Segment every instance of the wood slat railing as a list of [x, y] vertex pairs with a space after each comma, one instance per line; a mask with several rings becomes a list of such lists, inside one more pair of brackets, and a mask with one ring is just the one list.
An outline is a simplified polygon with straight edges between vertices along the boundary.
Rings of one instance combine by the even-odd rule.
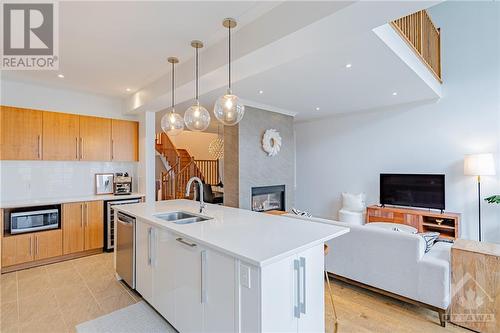
[[[201, 171], [198, 167], [193, 157], [190, 162], [180, 170], [177, 176], [176, 182], [177, 186], [177, 198], [185, 198], [185, 192], [187, 184], [190, 178], [194, 177], [198, 177], [203, 181], [205, 181], [204, 176]], [[191, 190], [192, 193], [193, 186]]]
[[187, 183], [190, 178], [195, 176], [200, 178], [206, 183], [210, 185], [216, 185], [220, 183], [218, 164], [218, 160], [196, 160], [184, 149], [177, 149], [165, 133], [160, 133], [156, 135], [155, 142], [156, 148], [159, 153], [165, 156], [170, 167], [166, 172], [162, 172], [160, 184], [160, 195], [159, 200], [166, 200], [184, 198], [185, 190]]
[[437, 79], [442, 82], [440, 47], [440, 29], [436, 27], [426, 10], [422, 10], [391, 22], [391, 24], [395, 29], [404, 39], [422, 60]]
[[161, 154], [163, 154], [171, 166], [175, 165], [179, 162], [180, 156], [176, 148], [169, 138], [168, 135], [162, 132], [156, 135], [155, 143], [157, 151]]
[[216, 185], [220, 183], [219, 172], [219, 165], [218, 160], [195, 160], [195, 162], [198, 168], [202, 174], [203, 174], [205, 183], [211, 185]]

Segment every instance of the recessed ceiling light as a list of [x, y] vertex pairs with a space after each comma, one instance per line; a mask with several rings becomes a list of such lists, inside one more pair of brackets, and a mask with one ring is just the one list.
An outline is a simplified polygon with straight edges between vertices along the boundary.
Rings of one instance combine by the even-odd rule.
[[352, 66], [353, 65], [349, 63], [344, 66], [347, 68], [351, 68]]
[[317, 107], [315, 108], [317, 112], [318, 111], [320, 110], [320, 107]]
[[397, 96], [399, 94], [397, 92], [393, 92], [392, 94], [393, 96]]
[[265, 92], [263, 90], [259, 90], [258, 92], [259, 94], [263, 94]]
[[126, 88], [127, 93], [128, 92], [131, 92], [131, 89], [130, 88]]
[[56, 75], [60, 78], [64, 78], [64, 76], [65, 75], [61, 74]]

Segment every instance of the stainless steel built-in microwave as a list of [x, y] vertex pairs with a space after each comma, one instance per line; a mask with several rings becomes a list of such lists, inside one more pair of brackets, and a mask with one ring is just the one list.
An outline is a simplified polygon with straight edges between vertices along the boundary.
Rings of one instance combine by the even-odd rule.
[[42, 230], [55, 229], [59, 227], [59, 209], [48, 209], [44, 210], [23, 212], [19, 212], [11, 213], [10, 218], [10, 233], [15, 234], [24, 233]]

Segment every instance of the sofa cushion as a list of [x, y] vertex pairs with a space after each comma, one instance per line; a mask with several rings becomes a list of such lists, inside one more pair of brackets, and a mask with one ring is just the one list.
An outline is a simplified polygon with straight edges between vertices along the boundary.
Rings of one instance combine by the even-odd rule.
[[343, 192], [342, 195], [342, 209], [345, 210], [356, 212], [362, 212], [365, 210], [366, 206], [366, 197], [364, 193], [356, 194], [349, 193]]
[[439, 238], [440, 234], [439, 232], [427, 232], [418, 234], [424, 239], [425, 243], [425, 253], [428, 253], [431, 249], [437, 239]]

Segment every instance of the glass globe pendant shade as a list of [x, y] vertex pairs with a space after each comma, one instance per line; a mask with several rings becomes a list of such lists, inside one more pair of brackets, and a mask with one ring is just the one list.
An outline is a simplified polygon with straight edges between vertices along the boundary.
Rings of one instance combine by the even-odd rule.
[[167, 134], [175, 136], [182, 132], [184, 128], [184, 121], [182, 117], [177, 113], [174, 111], [171, 112], [166, 114], [162, 117], [161, 122], [161, 126], [163, 131]]
[[241, 103], [238, 97], [229, 92], [219, 98], [216, 102], [214, 106], [214, 115], [222, 124], [230, 126], [234, 125], [240, 122], [244, 115], [245, 110], [245, 106]]
[[187, 128], [193, 131], [203, 131], [207, 129], [210, 123], [211, 118], [209, 112], [202, 106], [197, 101], [197, 104], [190, 107], [185, 111], [184, 118], [185, 123]]

